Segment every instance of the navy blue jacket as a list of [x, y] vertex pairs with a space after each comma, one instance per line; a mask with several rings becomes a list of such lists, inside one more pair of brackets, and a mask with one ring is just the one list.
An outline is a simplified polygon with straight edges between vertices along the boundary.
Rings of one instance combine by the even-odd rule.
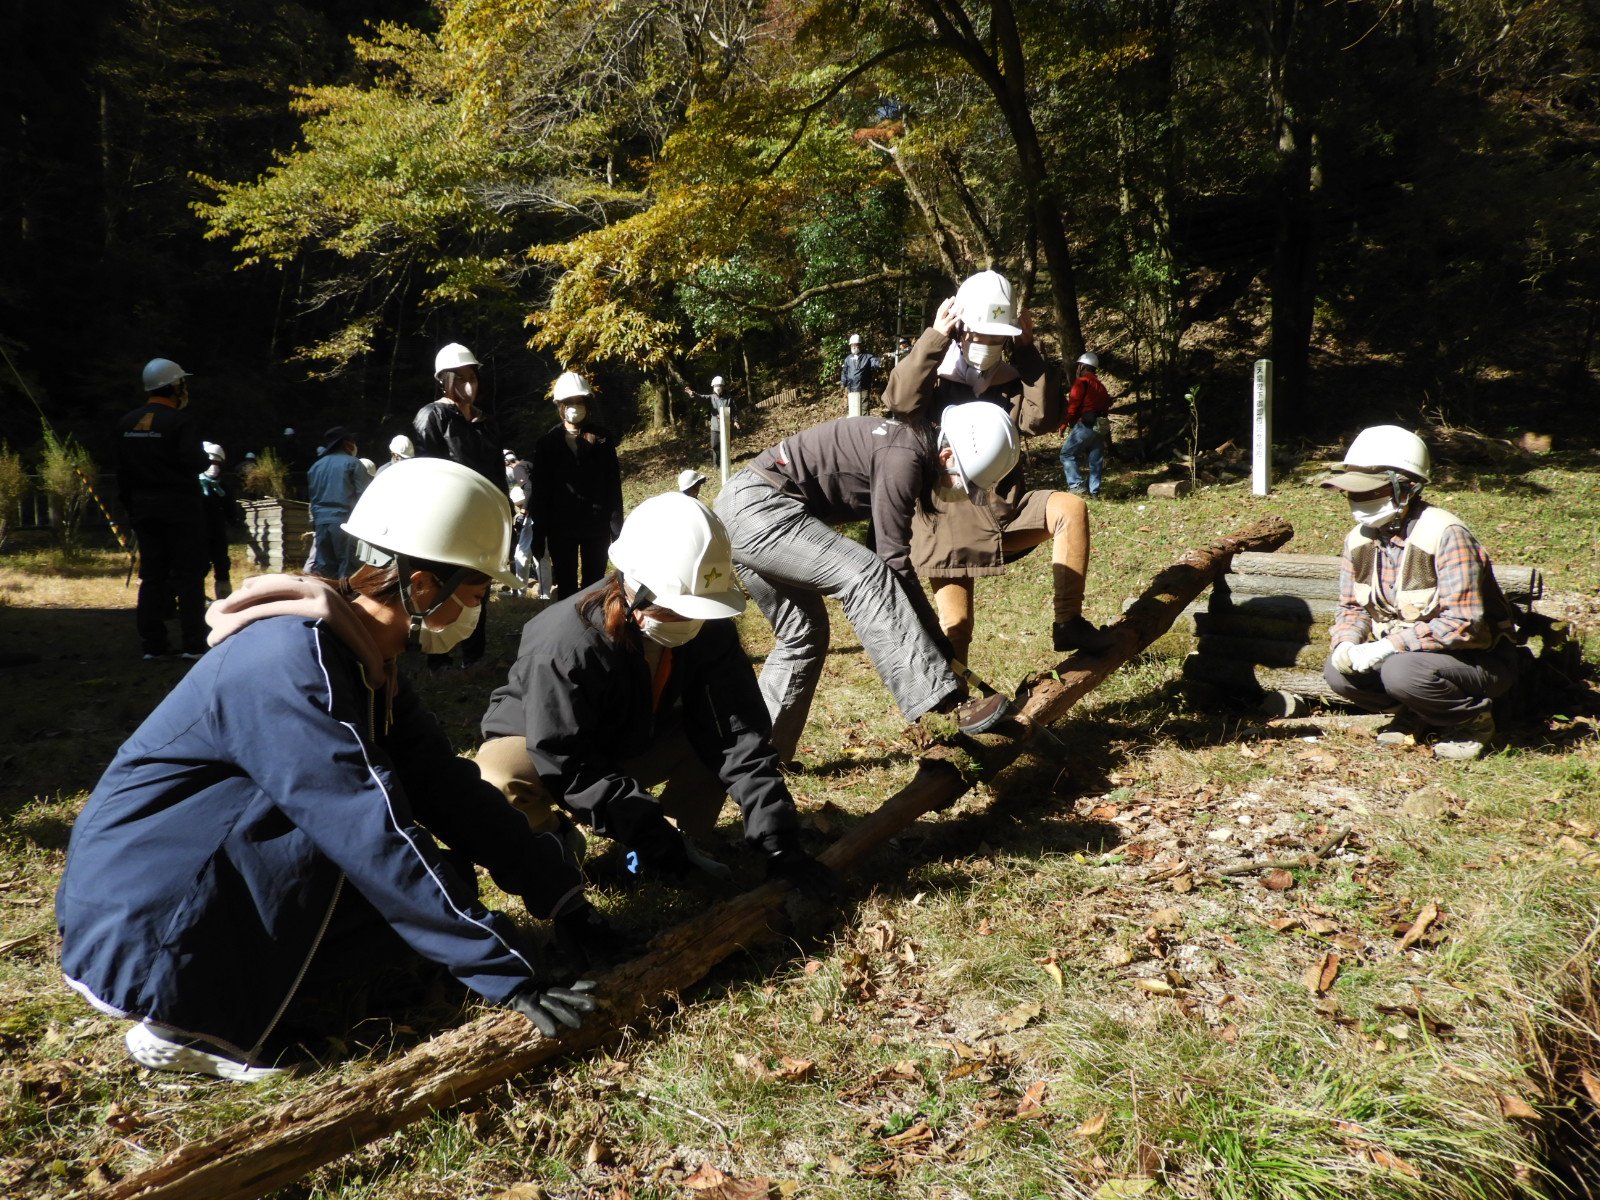
[[487, 864], [498, 882], [535, 890], [528, 906], [542, 916], [582, 883], [552, 835], [537, 836], [469, 761], [455, 757], [437, 724], [404, 687], [386, 714], [383, 693], [368, 687], [358, 658], [321, 620], [282, 615], [255, 621], [210, 650], [119, 750], [75, 824], [56, 904], [64, 975], [101, 1008], [162, 1023], [246, 1050], [260, 1048], [279, 1018], [329, 922], [340, 889], [355, 888], [414, 951], [449, 968], [462, 983], [496, 1003], [537, 978], [536, 964], [513, 923], [477, 902], [475, 881], [459, 872], [421, 825], [408, 793], [430, 804], [448, 830], [433, 827], [456, 850]]
[[523, 736], [540, 777], [552, 796], [599, 832], [626, 845], [663, 820], [657, 801], [615, 764], [643, 753], [657, 736], [661, 717], [679, 722], [700, 760], [718, 775], [742, 811], [745, 839], [770, 853], [799, 829], [793, 801], [777, 767], [769, 715], [732, 620], [708, 620], [694, 640], [672, 650], [671, 669], [657, 706], [652, 703], [652, 675], [640, 648], [610, 638], [579, 611], [580, 604], [605, 586], [604, 581], [546, 609], [524, 626], [520, 648], [507, 682], [494, 692], [481, 726], [484, 737]]

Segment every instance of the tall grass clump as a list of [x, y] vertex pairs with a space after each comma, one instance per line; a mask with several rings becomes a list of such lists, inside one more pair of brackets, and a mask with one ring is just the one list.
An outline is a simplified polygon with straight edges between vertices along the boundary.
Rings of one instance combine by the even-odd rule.
[[6, 537], [17, 514], [18, 506], [28, 489], [28, 481], [21, 457], [11, 451], [8, 445], [0, 442], [0, 547], [3, 547]]
[[71, 550], [78, 546], [84, 516], [93, 498], [98, 469], [88, 451], [70, 436], [63, 440], [47, 428], [44, 435], [44, 451], [40, 466], [40, 487], [59, 504], [59, 521], [58, 532], [63, 546]]

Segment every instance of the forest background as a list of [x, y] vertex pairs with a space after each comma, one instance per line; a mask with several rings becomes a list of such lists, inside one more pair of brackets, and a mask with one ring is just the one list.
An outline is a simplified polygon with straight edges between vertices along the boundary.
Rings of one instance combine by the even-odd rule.
[[432, 396], [431, 355], [444, 341], [465, 341], [484, 362], [491, 421], [505, 444], [525, 444], [550, 422], [548, 383], [569, 365], [598, 378], [609, 423], [624, 428], [683, 416], [679, 388], [725, 373], [746, 396], [830, 390], [850, 331], [885, 353], [969, 272], [991, 264], [1015, 278], [1060, 356], [1099, 350], [1142, 450], [1158, 453], [1185, 423], [1196, 383], [1209, 439], [1242, 430], [1251, 361], [1275, 360], [1281, 437], [1340, 440], [1364, 417], [1574, 430], [1594, 409], [1600, 247], [1596, 243], [1600, 11], [1583, 0], [1270, 0], [1237, 5], [1178, 0], [340, 0], [87, 0], [0, 9], [0, 40], [18, 50], [0, 81], [0, 342], [0, 440], [25, 450], [41, 436], [23, 387], [103, 462], [114, 417], [138, 402], [138, 367], [157, 354], [190, 368], [205, 435], [240, 453], [297, 426], [308, 449], [336, 421], [385, 438]]

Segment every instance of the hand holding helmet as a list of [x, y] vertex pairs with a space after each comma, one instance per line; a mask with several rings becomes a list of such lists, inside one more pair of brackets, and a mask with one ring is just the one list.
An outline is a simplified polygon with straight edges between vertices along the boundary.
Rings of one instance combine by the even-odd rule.
[[961, 318], [960, 304], [956, 297], [950, 297], [941, 302], [933, 322], [933, 328], [945, 337], [953, 337], [960, 326]]

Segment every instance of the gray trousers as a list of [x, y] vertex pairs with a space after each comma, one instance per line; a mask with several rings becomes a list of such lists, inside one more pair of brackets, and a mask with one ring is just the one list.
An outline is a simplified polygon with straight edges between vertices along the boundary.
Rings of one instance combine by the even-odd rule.
[[1427, 725], [1444, 728], [1459, 725], [1490, 709], [1493, 700], [1505, 694], [1515, 683], [1518, 672], [1517, 648], [1510, 640], [1502, 639], [1493, 649], [1453, 652], [1401, 651], [1384, 660], [1377, 672], [1353, 677], [1342, 674], [1328, 661], [1324, 667], [1324, 679], [1336, 694], [1347, 701], [1373, 711], [1407, 710]]
[[731, 477], [714, 505], [732, 540], [734, 565], [740, 580], [773, 628], [776, 644], [763, 665], [758, 681], [773, 724], [773, 744], [782, 762], [793, 759], [819, 683], [829, 643], [829, 621], [823, 597], [838, 599], [868, 656], [908, 721], [914, 721], [961, 687], [924, 626], [898, 579], [875, 553], [811, 516], [799, 500], [786, 496], [748, 468]]

